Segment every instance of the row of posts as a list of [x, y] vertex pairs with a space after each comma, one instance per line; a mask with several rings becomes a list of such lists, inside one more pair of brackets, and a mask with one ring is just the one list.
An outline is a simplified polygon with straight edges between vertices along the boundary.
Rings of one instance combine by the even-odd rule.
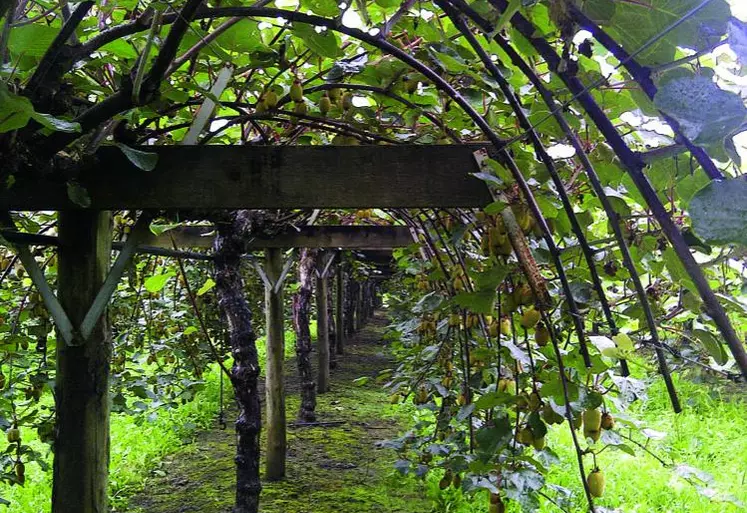
[[[106, 313], [101, 318], [93, 332], [82, 345], [72, 346], [61, 342], [57, 344], [56, 413], [57, 417], [53, 485], [52, 513], [100, 513], [106, 510], [110, 444], [109, 435], [110, 413], [108, 388], [111, 356], [111, 331]], [[111, 254], [111, 212], [79, 211], [60, 211], [58, 230], [60, 241], [58, 267], [59, 300], [75, 326], [79, 325], [104, 282], [109, 269]], [[284, 308], [282, 287], [267, 288], [266, 298], [267, 346], [266, 379], [268, 441], [266, 479], [281, 479], [285, 471], [286, 432], [284, 377]], [[373, 282], [360, 283], [348, 276], [339, 259], [336, 265], [335, 324], [335, 352], [343, 353], [345, 337], [357, 331], [373, 313], [377, 301]], [[329, 386], [329, 367], [330, 355], [328, 315], [318, 315], [319, 355], [322, 360], [318, 380], [319, 392], [325, 392]], [[265, 273], [276, 282], [282, 271], [282, 252], [276, 249], [267, 249]], [[317, 285], [318, 312], [326, 312], [329, 299], [329, 281], [327, 276], [320, 276]]]
[[[318, 272], [316, 281], [317, 339], [318, 370], [316, 388], [320, 395], [330, 390], [330, 372], [336, 355], [344, 355], [345, 339], [360, 329], [373, 314], [379, 300], [374, 282], [370, 280], [359, 282], [346, 273], [341, 254], [326, 253], [325, 258], [320, 258], [317, 266]], [[287, 421], [286, 416], [284, 379], [285, 329], [284, 287], [273, 286], [280, 279], [283, 268], [282, 250], [275, 248], [265, 249], [265, 262], [264, 271], [268, 279], [265, 286], [266, 344], [266, 426], [267, 436], [265, 478], [270, 481], [282, 479], [285, 475]], [[327, 266], [328, 258], [338, 257], [334, 267], [335, 285], [331, 284], [331, 266]], [[334, 322], [330, 319], [334, 311]]]

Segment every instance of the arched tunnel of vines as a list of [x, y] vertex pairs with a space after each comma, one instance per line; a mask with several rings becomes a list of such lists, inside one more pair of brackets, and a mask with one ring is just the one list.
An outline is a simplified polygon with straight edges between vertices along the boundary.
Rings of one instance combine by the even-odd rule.
[[738, 0], [168, 0], [0, 0], [0, 431], [0, 511], [19, 513], [297, 513], [738, 512], [747, 503], [747, 179], [747, 3]]

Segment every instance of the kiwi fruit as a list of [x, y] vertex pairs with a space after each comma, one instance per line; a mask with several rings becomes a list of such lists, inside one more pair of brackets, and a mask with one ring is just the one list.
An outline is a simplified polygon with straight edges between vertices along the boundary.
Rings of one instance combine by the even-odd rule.
[[601, 430], [602, 413], [597, 409], [587, 409], [582, 414], [584, 434], [585, 438], [590, 438], [595, 442], [599, 440], [601, 433], [600, 428]]
[[601, 470], [597, 468], [592, 471], [587, 477], [587, 484], [590, 492], [592, 496], [598, 498], [602, 497], [604, 492], [605, 486], [605, 478], [604, 474]]
[[546, 325], [542, 322], [537, 325], [535, 333], [535, 341], [539, 347], [545, 347], [550, 340], [550, 333]]
[[613, 429], [615, 425], [615, 421], [613, 416], [608, 412], [603, 412], [601, 419], [601, 428], [605, 430], [609, 430]]
[[6, 434], [7, 436], [7, 441], [10, 443], [15, 443], [20, 441], [21, 440], [20, 431], [15, 425], [8, 430]]
[[526, 329], [530, 329], [537, 325], [540, 320], [541, 316], [540, 312], [531, 306], [530, 308], [526, 309], [522, 315], [520, 322], [521, 326]]
[[295, 80], [292, 85], [290, 89], [290, 97], [293, 101], [298, 103], [303, 101], [304, 96], [303, 91], [303, 86], [299, 80]]

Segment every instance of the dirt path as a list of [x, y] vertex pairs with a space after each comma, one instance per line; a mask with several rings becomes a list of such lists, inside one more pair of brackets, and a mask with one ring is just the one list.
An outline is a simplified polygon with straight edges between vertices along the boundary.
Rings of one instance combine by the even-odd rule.
[[[287, 480], [277, 483], [263, 483], [261, 512], [266, 513], [417, 513], [429, 511], [429, 505], [413, 484], [401, 487], [401, 477], [393, 474], [394, 453], [375, 447], [378, 441], [396, 436], [403, 428], [402, 418], [397, 418], [389, 404], [387, 391], [373, 379], [382, 370], [391, 366], [392, 362], [381, 339], [385, 318], [377, 315], [361, 332], [348, 342], [345, 355], [338, 358], [338, 368], [332, 371], [332, 391], [319, 397], [317, 406], [318, 420], [322, 422], [345, 421], [339, 425], [289, 428], [288, 437]], [[129, 511], [141, 513], [227, 513], [231, 511], [235, 483], [233, 458], [235, 442], [231, 425], [225, 432], [217, 429], [200, 433], [195, 442], [165, 459], [159, 469], [163, 476], [150, 479], [142, 493], [132, 499]], [[294, 420], [299, 404], [295, 360], [286, 363], [288, 393], [287, 402], [288, 420]], [[365, 376], [372, 378], [364, 385], [357, 385], [352, 381]]]

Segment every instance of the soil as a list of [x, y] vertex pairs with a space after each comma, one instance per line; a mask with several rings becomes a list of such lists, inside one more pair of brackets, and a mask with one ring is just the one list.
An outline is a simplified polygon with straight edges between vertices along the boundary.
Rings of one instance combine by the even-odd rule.
[[[287, 475], [286, 480], [270, 483], [264, 481], [260, 511], [264, 513], [414, 513], [430, 511], [430, 505], [421, 487], [413, 481], [403, 485], [402, 478], [394, 469], [395, 454], [390, 450], [378, 447], [380, 441], [395, 437], [406, 428], [407, 419], [390, 407], [388, 391], [375, 379], [381, 371], [393, 365], [382, 336], [387, 320], [378, 313], [362, 330], [347, 341], [345, 354], [337, 357], [338, 365], [332, 372], [332, 391], [317, 397], [317, 425], [288, 427]], [[235, 473], [234, 464], [235, 438], [230, 423], [227, 430], [216, 428], [198, 434], [194, 442], [164, 459], [139, 495], [131, 498], [129, 511], [140, 513], [230, 513], [235, 491]], [[294, 360], [287, 360], [286, 365], [287, 418], [290, 424], [295, 420], [299, 404], [297, 371]]]

